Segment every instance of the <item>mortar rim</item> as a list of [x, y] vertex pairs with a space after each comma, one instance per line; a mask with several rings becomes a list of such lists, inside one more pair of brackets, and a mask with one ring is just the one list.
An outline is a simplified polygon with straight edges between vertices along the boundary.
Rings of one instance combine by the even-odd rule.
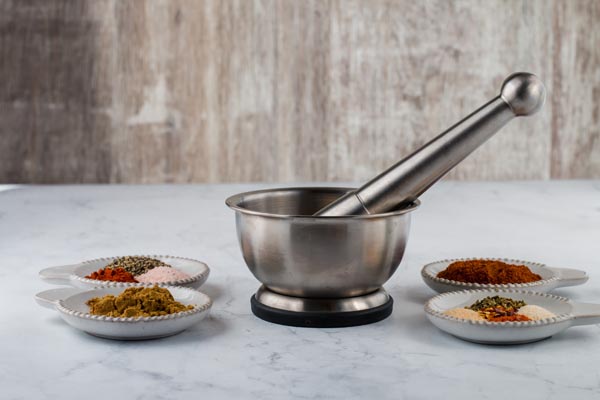
[[225, 202], [227, 206], [237, 212], [244, 214], [280, 219], [294, 219], [317, 220], [337, 220], [376, 219], [397, 216], [407, 214], [417, 209], [421, 203], [419, 199], [415, 199], [409, 206], [399, 210], [376, 214], [344, 216], [318, 216], [306, 215], [284, 214], [276, 214], [251, 210], [238, 205], [245, 200], [245, 197], [249, 196], [275, 192], [294, 191], [311, 191], [348, 192], [356, 188], [321, 186], [311, 186], [309, 187], [288, 187], [264, 189], [244, 192], [233, 195], [227, 198]]

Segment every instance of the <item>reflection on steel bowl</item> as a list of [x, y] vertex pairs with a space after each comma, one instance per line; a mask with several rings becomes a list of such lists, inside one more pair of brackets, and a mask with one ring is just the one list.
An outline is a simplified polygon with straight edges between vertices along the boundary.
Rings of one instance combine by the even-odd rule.
[[238, 194], [227, 199], [226, 204], [236, 212], [236, 227], [244, 259], [254, 276], [270, 290], [289, 296], [320, 298], [333, 298], [359, 296], [377, 290], [390, 278], [397, 268], [404, 254], [410, 226], [410, 213], [420, 205], [418, 201], [400, 210], [381, 214], [337, 217], [311, 216], [315, 212], [352, 189], [346, 188], [317, 187], [313, 188], [285, 188], [256, 191]]

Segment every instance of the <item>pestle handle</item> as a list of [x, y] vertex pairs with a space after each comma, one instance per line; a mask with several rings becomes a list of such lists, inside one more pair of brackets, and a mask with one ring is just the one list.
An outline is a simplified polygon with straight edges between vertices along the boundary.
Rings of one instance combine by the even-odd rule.
[[453, 126], [355, 191], [348, 193], [317, 212], [316, 216], [338, 216], [382, 213], [412, 202], [449, 171], [515, 117], [533, 115], [544, 105], [546, 93], [545, 88], [539, 78], [533, 74], [521, 72], [510, 75], [504, 82], [499, 95]]

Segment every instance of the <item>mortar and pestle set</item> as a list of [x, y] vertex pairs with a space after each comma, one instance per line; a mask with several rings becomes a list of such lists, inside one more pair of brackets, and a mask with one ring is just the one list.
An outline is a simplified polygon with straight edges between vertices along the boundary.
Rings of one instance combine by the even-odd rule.
[[533, 115], [545, 102], [545, 87], [535, 75], [527, 73], [514, 73], [504, 81], [499, 95], [447, 130], [358, 189], [330, 187], [281, 188], [240, 193], [227, 199], [226, 204], [235, 211], [238, 238], [246, 264], [262, 285], [251, 298], [251, 309], [257, 317], [278, 324], [309, 327], [340, 327], [367, 324], [385, 319], [392, 313], [393, 299], [381, 286], [394, 274], [402, 259], [409, 234], [410, 213], [420, 206], [418, 197], [456, 165], [515, 117]]

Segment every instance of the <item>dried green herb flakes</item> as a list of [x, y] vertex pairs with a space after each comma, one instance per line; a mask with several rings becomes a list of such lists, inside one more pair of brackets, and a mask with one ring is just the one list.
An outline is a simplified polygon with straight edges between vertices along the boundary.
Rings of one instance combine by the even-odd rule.
[[516, 300], [499, 296], [494, 296], [492, 297], [486, 297], [476, 302], [470, 306], [466, 308], [476, 311], [481, 311], [500, 307], [506, 310], [513, 310], [515, 313], [520, 308], [526, 305], [525, 301], [520, 300]]

